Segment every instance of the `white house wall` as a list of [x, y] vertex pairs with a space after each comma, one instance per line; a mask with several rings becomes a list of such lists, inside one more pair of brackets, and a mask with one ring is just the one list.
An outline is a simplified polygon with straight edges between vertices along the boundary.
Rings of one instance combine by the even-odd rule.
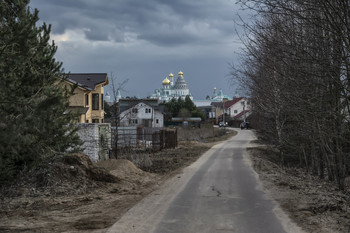
[[[153, 124], [153, 127], [163, 127], [164, 125], [164, 117], [162, 113], [156, 110], [155, 112]], [[158, 119], [158, 124], [157, 122]]]
[[[248, 103], [247, 99], [243, 99], [241, 100], [228, 108], [229, 109], [225, 111], [232, 117], [236, 116], [237, 115], [245, 110], [250, 110], [250, 105]], [[241, 103], [245, 103], [245, 108], [243, 108], [243, 104]], [[235, 110], [237, 110], [236, 114], [235, 111]]]
[[[140, 125], [142, 124], [143, 120], [151, 120], [153, 119], [152, 123], [152, 127], [163, 127], [164, 123], [163, 114], [152, 107], [148, 105], [143, 103], [139, 103], [133, 107], [127, 110], [126, 110], [120, 114], [120, 120], [121, 118], [120, 124], [121, 126]], [[130, 125], [129, 120], [137, 120], [137, 123], [131, 123]], [[132, 111], [133, 109], [137, 109], [137, 113], [133, 113]], [[156, 124], [157, 120], [158, 118], [158, 124], [157, 122]]]

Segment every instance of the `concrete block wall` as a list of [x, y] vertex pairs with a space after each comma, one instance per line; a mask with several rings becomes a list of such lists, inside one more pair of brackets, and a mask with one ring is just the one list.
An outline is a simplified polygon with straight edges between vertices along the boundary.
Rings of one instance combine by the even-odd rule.
[[[108, 159], [108, 155], [111, 144], [111, 128], [110, 124], [106, 123], [99, 124], [89, 123], [82, 123], [78, 124], [79, 128], [78, 132], [77, 132], [80, 138], [83, 142], [82, 148], [84, 153], [88, 155], [93, 162], [99, 161], [100, 160], [104, 160]], [[101, 142], [101, 134], [103, 134], [103, 139], [105, 142]]]

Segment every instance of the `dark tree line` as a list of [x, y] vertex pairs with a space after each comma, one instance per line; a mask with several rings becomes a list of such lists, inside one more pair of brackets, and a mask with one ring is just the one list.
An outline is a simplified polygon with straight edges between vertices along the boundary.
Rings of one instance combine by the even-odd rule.
[[190, 98], [189, 96], [186, 96], [184, 101], [180, 96], [178, 99], [172, 98], [169, 102], [165, 103], [166, 116], [167, 120], [171, 120], [171, 117], [200, 117], [203, 121], [205, 117], [203, 113], [198, 109]]
[[281, 162], [287, 164], [286, 158], [297, 160], [300, 167], [305, 167], [307, 171], [322, 178], [326, 178], [337, 183], [340, 188], [344, 188], [344, 179], [350, 175], [350, 85], [349, 81], [350, 73], [350, 1], [346, 0], [240, 0], [241, 4], [255, 12], [254, 23], [244, 25], [245, 33], [243, 39], [245, 46], [242, 67], [234, 71], [239, 79], [248, 87], [252, 101], [252, 106], [256, 121], [259, 137], [279, 149]]

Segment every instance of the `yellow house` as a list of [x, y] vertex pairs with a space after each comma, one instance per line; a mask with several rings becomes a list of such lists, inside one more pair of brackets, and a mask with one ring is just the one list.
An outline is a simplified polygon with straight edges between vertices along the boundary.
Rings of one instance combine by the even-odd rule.
[[74, 91], [74, 95], [71, 96], [69, 102], [69, 109], [72, 111], [76, 111], [80, 113], [80, 116], [78, 120], [79, 123], [104, 123], [104, 86], [109, 84], [107, 73], [71, 73], [65, 81], [67, 88], [73, 85], [77, 85], [77, 87]]

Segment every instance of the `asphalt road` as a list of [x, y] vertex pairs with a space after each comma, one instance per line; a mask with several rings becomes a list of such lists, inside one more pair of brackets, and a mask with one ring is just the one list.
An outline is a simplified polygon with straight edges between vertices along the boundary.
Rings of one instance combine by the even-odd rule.
[[165, 183], [156, 191], [152, 193], [129, 211], [107, 231], [110, 232], [152, 232], [156, 233], [181, 232], [193, 233], [198, 232], [213, 232], [265, 233], [302, 232], [263, 191], [256, 174], [251, 167], [245, 149], [254, 136], [251, 130], [240, 130], [237, 136], [215, 146], [207, 152], [195, 163], [185, 169], [182, 173]]

